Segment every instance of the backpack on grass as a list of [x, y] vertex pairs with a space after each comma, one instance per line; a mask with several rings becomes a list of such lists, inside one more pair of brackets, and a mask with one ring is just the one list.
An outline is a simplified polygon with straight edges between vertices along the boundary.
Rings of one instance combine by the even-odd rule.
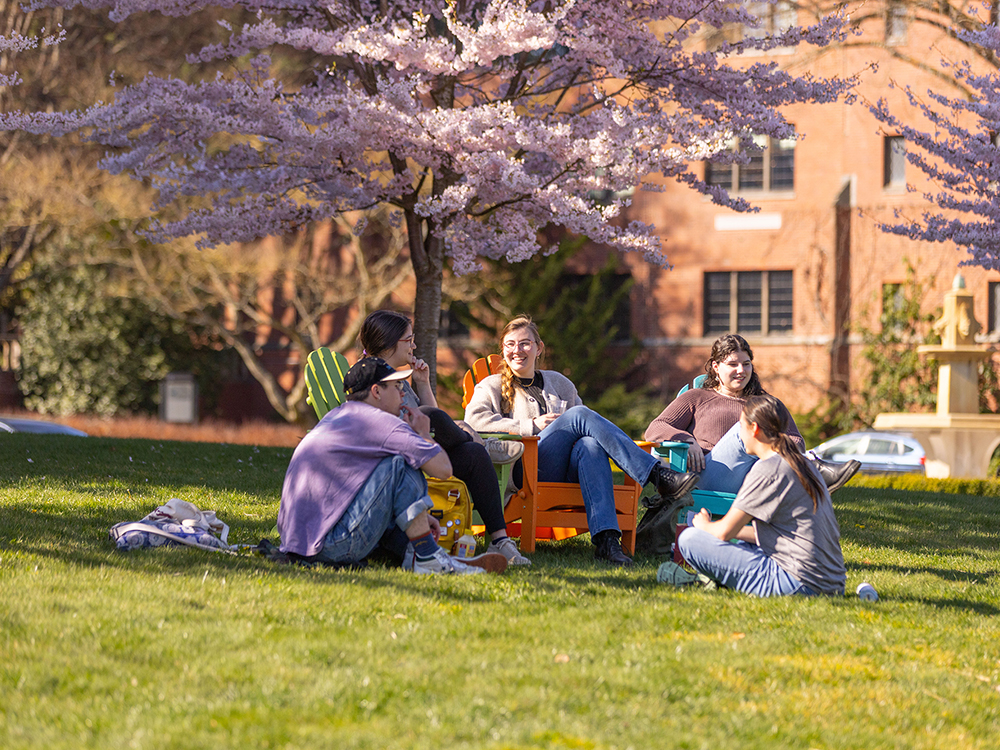
[[428, 483], [428, 493], [434, 505], [429, 513], [439, 521], [441, 528], [441, 535], [438, 543], [441, 547], [450, 552], [455, 542], [465, 533], [471, 533], [472, 514], [470, 493], [465, 483], [456, 477], [450, 477], [446, 479], [440, 479]]
[[657, 555], [670, 555], [676, 538], [678, 514], [681, 508], [693, 506], [693, 500], [688, 492], [673, 502], [667, 502], [658, 494], [641, 500], [647, 509], [637, 526], [636, 533], [636, 552]]

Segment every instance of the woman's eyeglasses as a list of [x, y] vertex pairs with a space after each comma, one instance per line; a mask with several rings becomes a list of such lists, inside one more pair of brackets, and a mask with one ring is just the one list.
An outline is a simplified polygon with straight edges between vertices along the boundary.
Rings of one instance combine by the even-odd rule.
[[506, 351], [512, 351], [516, 350], [525, 351], [530, 349], [535, 342], [531, 340], [516, 341], [518, 342], [509, 341], [504, 342], [502, 348]]

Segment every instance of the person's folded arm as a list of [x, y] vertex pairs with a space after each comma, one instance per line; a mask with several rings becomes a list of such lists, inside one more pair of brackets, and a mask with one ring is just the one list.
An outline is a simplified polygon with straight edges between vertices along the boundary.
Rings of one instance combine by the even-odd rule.
[[465, 421], [479, 432], [488, 433], [501, 433], [521, 435], [532, 435], [535, 434], [529, 419], [526, 424], [522, 424], [522, 420], [505, 417], [500, 412], [499, 404], [495, 402], [493, 390], [479, 383], [475, 389], [465, 412]]
[[694, 420], [694, 413], [692, 402], [681, 395], [667, 406], [647, 427], [644, 434], [644, 439], [652, 442], [673, 441], [692, 443], [696, 442], [692, 433], [688, 431]]
[[[693, 518], [693, 526], [709, 533], [723, 541], [728, 541], [734, 538], [739, 538], [744, 541], [756, 542], [752, 527], [747, 526], [752, 520], [752, 516], [735, 507], [731, 507], [724, 517], [717, 521], [712, 521], [709, 512], [704, 508]], [[742, 536], [748, 528], [752, 538], [747, 539]]]
[[420, 467], [422, 471], [432, 477], [443, 479], [452, 476], [453, 472], [452, 464], [447, 454], [443, 450], [427, 461]]

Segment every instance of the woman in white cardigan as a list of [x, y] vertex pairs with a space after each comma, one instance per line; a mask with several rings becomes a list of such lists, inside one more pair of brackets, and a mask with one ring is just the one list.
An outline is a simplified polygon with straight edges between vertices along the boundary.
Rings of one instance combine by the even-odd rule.
[[697, 482], [697, 475], [676, 473], [668, 470], [654, 457], [641, 449], [615, 425], [584, 406], [572, 381], [558, 372], [536, 369], [536, 364], [545, 349], [537, 328], [527, 315], [518, 315], [505, 326], [501, 337], [502, 373], [484, 379], [476, 387], [465, 414], [465, 421], [478, 431], [539, 436], [539, 481], [580, 483], [596, 558], [620, 566], [632, 565], [632, 560], [622, 552], [613, 496], [613, 482], [609, 458], [638, 483], [653, 482], [663, 498], [676, 497], [690, 490]]

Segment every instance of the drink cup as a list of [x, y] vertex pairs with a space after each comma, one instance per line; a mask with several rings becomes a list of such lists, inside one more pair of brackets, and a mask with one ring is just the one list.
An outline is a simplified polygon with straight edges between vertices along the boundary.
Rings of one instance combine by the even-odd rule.
[[471, 535], [466, 533], [457, 540], [454, 545], [452, 551], [452, 556], [460, 558], [470, 558], [475, 556], [476, 548], [476, 539]]
[[567, 401], [551, 394], [545, 394], [545, 400], [548, 413], [556, 415], [561, 415], [566, 411], [567, 405]]
[[862, 582], [857, 588], [856, 593], [861, 600], [868, 601], [878, 601], [879, 597], [877, 592], [873, 586], [866, 582]]

